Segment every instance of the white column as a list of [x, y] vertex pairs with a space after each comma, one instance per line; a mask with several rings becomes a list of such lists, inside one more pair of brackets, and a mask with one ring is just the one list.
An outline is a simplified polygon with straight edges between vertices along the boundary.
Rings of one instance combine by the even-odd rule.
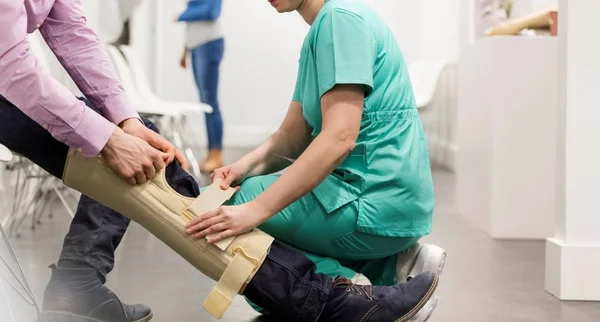
[[600, 300], [600, 152], [597, 144], [600, 137], [600, 110], [598, 102], [600, 95], [600, 38], [590, 35], [589, 28], [597, 23], [597, 14], [600, 10], [600, 0], [560, 0], [559, 5], [559, 99], [557, 173], [557, 218], [554, 238], [548, 239], [546, 247], [546, 290], [561, 300], [583, 300], [596, 301]]

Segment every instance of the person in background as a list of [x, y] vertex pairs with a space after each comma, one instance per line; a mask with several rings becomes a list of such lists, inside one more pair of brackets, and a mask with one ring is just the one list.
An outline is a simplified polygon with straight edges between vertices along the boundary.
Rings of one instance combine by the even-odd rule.
[[191, 56], [192, 68], [201, 101], [211, 106], [214, 112], [205, 114], [208, 142], [208, 154], [206, 160], [200, 164], [201, 172], [210, 173], [215, 169], [223, 166], [222, 151], [223, 129], [223, 121], [219, 106], [218, 93], [220, 64], [224, 54], [224, 37], [219, 18], [221, 14], [222, 0], [192, 0], [188, 2], [186, 10], [175, 20], [186, 23], [186, 42], [180, 62], [182, 68], [187, 68], [187, 57], [189, 52]]

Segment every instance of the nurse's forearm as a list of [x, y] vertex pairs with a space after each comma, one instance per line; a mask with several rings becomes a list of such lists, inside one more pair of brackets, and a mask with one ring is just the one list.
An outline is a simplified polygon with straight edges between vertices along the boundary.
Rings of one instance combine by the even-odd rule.
[[364, 92], [362, 86], [348, 85], [340, 85], [325, 94], [321, 97], [322, 121], [321, 133], [316, 137], [298, 158], [274, 183], [255, 199], [265, 216], [273, 216], [318, 186], [334, 170], [340, 165], [354, 148], [359, 134], [364, 102]]
[[254, 176], [268, 174], [280, 171], [288, 167], [292, 163], [284, 158], [296, 159], [301, 155], [310, 143], [311, 139], [311, 130], [302, 115], [302, 108], [299, 102], [292, 101], [287, 113], [279, 129], [263, 143], [251, 152], [246, 155], [239, 161], [250, 171], [248, 176]]
[[321, 133], [298, 159], [267, 189], [254, 200], [264, 209], [266, 214], [272, 216], [285, 208], [315, 188], [346, 158], [350, 151], [347, 144], [335, 137], [335, 135], [328, 135], [328, 133]]
[[277, 172], [282, 170], [289, 166], [291, 162], [279, 156], [284, 156], [289, 158], [293, 158], [297, 157], [290, 146], [287, 144], [286, 133], [282, 133], [281, 131], [277, 131], [264, 142], [251, 152], [246, 155], [239, 161], [249, 169], [248, 177], [263, 175]]

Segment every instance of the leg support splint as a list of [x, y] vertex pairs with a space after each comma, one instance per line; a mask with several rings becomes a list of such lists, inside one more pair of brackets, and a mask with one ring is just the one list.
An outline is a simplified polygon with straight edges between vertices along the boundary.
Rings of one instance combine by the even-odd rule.
[[166, 180], [164, 169], [152, 180], [144, 184], [132, 186], [128, 184], [107, 167], [101, 158], [87, 158], [70, 149], [66, 162], [63, 178], [64, 184], [118, 212], [141, 225], [166, 244], [204, 274], [218, 282], [205, 301], [203, 307], [217, 318], [222, 317], [236, 294], [241, 294], [262, 264], [273, 241], [272, 237], [257, 229], [226, 241], [217, 245], [208, 244], [206, 239], [195, 239], [184, 231], [186, 223], [210, 209], [219, 206], [230, 196], [213, 190], [208, 194], [203, 193], [198, 199], [184, 197], [172, 189]]

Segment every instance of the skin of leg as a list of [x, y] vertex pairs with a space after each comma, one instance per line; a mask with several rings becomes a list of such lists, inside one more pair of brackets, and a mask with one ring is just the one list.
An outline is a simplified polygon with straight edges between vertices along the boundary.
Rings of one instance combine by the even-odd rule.
[[201, 101], [211, 106], [214, 112], [205, 114], [209, 149], [222, 149], [223, 123], [218, 97], [218, 90], [220, 66], [224, 53], [224, 40], [222, 38], [197, 47], [192, 50], [192, 64], [196, 83]]

